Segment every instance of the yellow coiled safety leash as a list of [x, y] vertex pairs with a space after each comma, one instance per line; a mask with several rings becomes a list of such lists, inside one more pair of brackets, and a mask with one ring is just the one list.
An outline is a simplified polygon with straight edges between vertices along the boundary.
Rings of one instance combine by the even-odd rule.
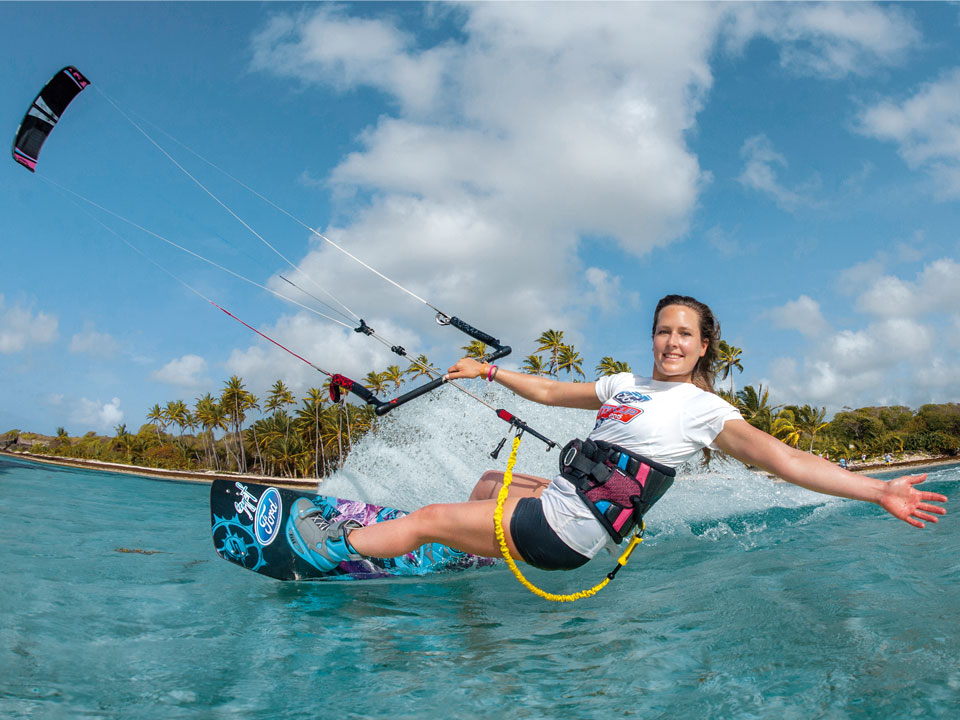
[[503, 486], [499, 492], [494, 517], [496, 535], [502, 555], [515, 576], [528, 590], [546, 600], [560, 602], [569, 602], [592, 596], [608, 584], [615, 576], [621, 567], [625, 566], [632, 552], [641, 541], [645, 525], [641, 521], [627, 547], [619, 558], [617, 566], [599, 583], [594, 587], [570, 594], [553, 594], [538, 588], [525, 578], [512, 557], [507, 546], [503, 526], [503, 513], [512, 477], [512, 472], [516, 461], [522, 433], [518, 433], [514, 438], [503, 481]]

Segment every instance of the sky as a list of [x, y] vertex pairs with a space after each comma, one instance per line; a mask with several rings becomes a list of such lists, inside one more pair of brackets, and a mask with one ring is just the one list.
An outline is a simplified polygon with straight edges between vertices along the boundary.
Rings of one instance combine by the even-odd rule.
[[714, 308], [726, 341], [742, 349], [743, 373], [733, 373], [734, 389], [762, 384], [774, 402], [842, 407], [960, 401], [960, 5], [944, 3], [478, 3], [5, 3], [0, 4], [5, 85], [0, 97], [0, 128], [11, 140], [34, 95], [59, 68], [74, 64], [93, 82], [72, 104], [44, 147], [35, 176], [10, 160], [0, 166], [0, 374], [0, 429], [112, 433], [119, 423], [138, 429], [152, 405], [218, 392], [234, 373], [261, 399], [278, 378], [300, 395], [326, 378], [209, 305], [206, 297], [325, 370], [358, 377], [401, 361], [383, 345], [316, 314], [330, 293], [384, 337], [446, 369], [470, 338], [435, 323], [433, 310], [324, 242], [312, 228], [433, 306], [482, 329], [515, 349], [503, 367], [518, 367], [545, 329], [560, 329], [581, 355], [588, 380], [604, 355], [627, 362], [640, 375], [651, 372], [650, 327], [656, 300], [669, 293], [691, 294]]

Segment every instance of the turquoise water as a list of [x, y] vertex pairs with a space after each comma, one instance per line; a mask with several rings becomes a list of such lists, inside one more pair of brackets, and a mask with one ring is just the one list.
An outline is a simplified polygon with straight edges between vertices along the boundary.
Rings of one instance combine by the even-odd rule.
[[[547, 603], [527, 593], [503, 567], [439, 580], [338, 584], [279, 583], [232, 566], [215, 556], [209, 536], [208, 487], [46, 466], [0, 458], [0, 537], [4, 550], [0, 596], [0, 717], [9, 718], [462, 718], [851, 718], [958, 717], [960, 710], [960, 517], [952, 515], [930, 530], [916, 531], [865, 505], [806, 496], [778, 499], [778, 489], [744, 512], [678, 509], [657, 525], [615, 582], [598, 596], [572, 605]], [[555, 591], [570, 591], [597, 581], [614, 561], [605, 556], [573, 574], [530, 573], [531, 579]], [[933, 470], [926, 486], [948, 495], [960, 511], [960, 466]], [[743, 480], [732, 475], [703, 479], [711, 494], [735, 496]], [[702, 489], [678, 491], [691, 505]]]

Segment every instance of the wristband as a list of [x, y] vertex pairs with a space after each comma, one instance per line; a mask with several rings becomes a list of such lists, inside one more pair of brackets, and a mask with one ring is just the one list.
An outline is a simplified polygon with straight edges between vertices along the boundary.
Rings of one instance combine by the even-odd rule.
[[490, 381], [492, 382], [496, 378], [498, 371], [498, 366], [494, 365], [491, 374]]
[[498, 369], [496, 365], [491, 365], [488, 366], [487, 378], [488, 382], [492, 382], [495, 376]]

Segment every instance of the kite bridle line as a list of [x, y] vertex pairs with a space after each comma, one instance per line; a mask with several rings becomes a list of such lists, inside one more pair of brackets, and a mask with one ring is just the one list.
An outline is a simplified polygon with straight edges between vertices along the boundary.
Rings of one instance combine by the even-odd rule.
[[[182, 252], [211, 265], [219, 270], [338, 325], [369, 336], [388, 347], [396, 354], [405, 356], [407, 351], [377, 334], [360, 318], [358, 328], [308, 306], [286, 295], [247, 277], [173, 241], [117, 213], [38, 172], [38, 176], [58, 190], [71, 196], [71, 200], [93, 220], [149, 262], [203, 300], [274, 345], [329, 378], [331, 398], [338, 402], [342, 399], [340, 389], [351, 392], [373, 407], [376, 415], [382, 416], [403, 404], [448, 383], [481, 404], [495, 412], [497, 416], [518, 430], [524, 430], [545, 443], [548, 451], [557, 443], [540, 434], [510, 412], [495, 407], [454, 381], [449, 381], [435, 369], [413, 357], [408, 360], [431, 376], [432, 380], [389, 401], [382, 400], [361, 384], [343, 375], [325, 370], [248, 323], [214, 301], [159, 263], [79, 204], [80, 201]], [[498, 340], [468, 325], [461, 320], [438, 311], [438, 323], [451, 324], [475, 339], [496, 347], [496, 351], [483, 357], [482, 361], [490, 361], [508, 355], [511, 349], [507, 346], [501, 346]], [[309, 293], [288, 278], [278, 275], [281, 279], [302, 293], [340, 315], [349, 318], [332, 306]], [[490, 455], [496, 458], [505, 440]]]
[[[484, 355], [480, 360], [488, 362], [507, 356], [511, 351], [510, 347], [502, 344], [495, 337], [476, 328], [455, 316], [451, 316], [371, 266], [269, 199], [232, 176], [181, 143], [175, 141], [198, 158], [220, 172], [342, 253], [355, 262], [434, 311], [436, 322], [441, 325], [451, 325], [465, 334], [482, 343], [493, 347], [493, 352]], [[365, 321], [331, 293], [320, 285], [278, 250], [181, 164], [165, 149], [138, 123], [112, 99], [97, 87], [92, 85], [96, 92], [102, 97], [170, 162], [244, 227], [297, 272], [303, 275], [351, 315], [353, 320], [359, 323], [355, 331], [375, 338], [400, 357], [407, 357], [406, 349], [379, 336]], [[441, 376], [388, 402], [371, 402], [372, 394], [360, 391], [361, 385], [337, 374], [334, 381], [343, 389], [355, 393], [368, 403], [375, 405], [375, 413], [382, 415], [399, 406], [444, 384], [446, 380]], [[313, 299], [331, 307], [281, 275], [283, 280]], [[414, 359], [412, 363], [433, 377], [435, 371]], [[287, 297], [278, 293], [270, 291], [281, 297]], [[550, 441], [547, 449], [555, 444]]]

